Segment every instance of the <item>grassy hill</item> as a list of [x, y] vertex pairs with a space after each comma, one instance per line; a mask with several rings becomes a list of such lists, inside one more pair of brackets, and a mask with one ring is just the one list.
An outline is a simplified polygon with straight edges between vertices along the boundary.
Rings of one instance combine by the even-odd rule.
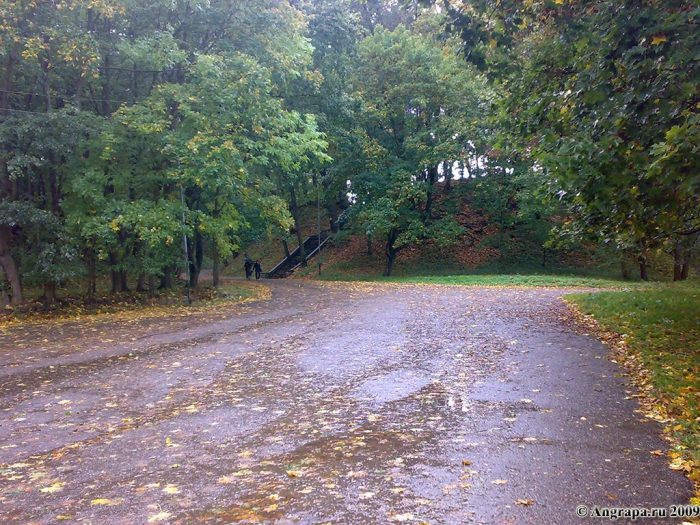
[[[553, 275], [569, 274], [615, 278], [619, 277], [619, 262], [617, 254], [603, 251], [597, 247], [580, 247], [574, 250], [562, 250], [546, 249], [526, 231], [515, 230], [502, 233], [489, 224], [488, 217], [465, 202], [453, 213], [465, 232], [456, 244], [443, 248], [429, 241], [407, 248], [398, 255], [392, 275], [396, 277], [478, 274], [542, 274]], [[349, 231], [341, 231], [322, 252], [322, 279], [339, 280], [380, 278], [386, 263], [383, 240], [375, 239], [369, 254], [367, 236], [353, 234]], [[263, 271], [269, 271], [285, 257], [281, 238], [274, 238], [246, 247], [238, 257], [232, 260], [222, 274], [226, 275], [243, 276], [243, 254], [260, 261]], [[301, 209], [302, 231], [305, 238], [318, 232], [317, 210], [315, 204]], [[313, 258], [308, 268], [298, 270], [292, 278], [318, 278], [318, 258]], [[329, 228], [329, 218], [322, 209], [321, 228]], [[296, 236], [292, 236], [287, 240], [290, 251], [297, 247]], [[656, 265], [665, 272], [667, 260]], [[439, 197], [436, 207], [441, 206]]]

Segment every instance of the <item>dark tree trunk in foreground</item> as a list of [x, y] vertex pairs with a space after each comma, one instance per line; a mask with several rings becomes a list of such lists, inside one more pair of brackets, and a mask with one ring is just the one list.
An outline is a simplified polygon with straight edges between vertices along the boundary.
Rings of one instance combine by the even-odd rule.
[[120, 291], [123, 292], [129, 292], [130, 290], [128, 286], [128, 274], [126, 270], [121, 270], [119, 273]]
[[383, 275], [389, 277], [393, 269], [393, 266], [397, 255], [405, 246], [405, 245], [395, 249], [395, 243], [398, 238], [399, 234], [398, 230], [396, 228], [392, 228], [388, 236], [386, 247], [387, 264]]
[[688, 252], [684, 258], [681, 273], [681, 280], [687, 280], [689, 276], [689, 273], [692, 256]]
[[120, 273], [121, 272], [113, 268], [116, 264], [117, 259], [115, 253], [110, 253], [109, 258], [110, 266], [112, 267], [111, 272], [112, 289], [112, 293], [115, 294], [121, 291]]
[[386, 254], [387, 258], [387, 263], [383, 275], [387, 277], [391, 275], [396, 256], [398, 251], [392, 247], [387, 246]]
[[86, 296], [91, 299], [95, 296], [96, 292], [96, 284], [97, 280], [96, 269], [96, 264], [95, 255], [91, 249], [87, 257], [87, 267], [88, 271], [87, 280], [87, 285]]
[[44, 299], [51, 303], [56, 302], [57, 299], [56, 290], [57, 285], [56, 281], [51, 280], [44, 283]]
[[146, 274], [143, 273], [139, 275], [137, 283], [137, 292], [144, 292], [146, 291], [145, 284], [146, 278]]
[[438, 177], [438, 170], [437, 166], [433, 166], [428, 169], [427, 178], [428, 184], [427, 197], [425, 211], [425, 220], [429, 222], [432, 218], [433, 194], [435, 187], [435, 183]]
[[337, 202], [335, 200], [331, 200], [330, 204], [328, 206], [328, 210], [330, 217], [330, 228], [333, 233], [338, 233], [339, 229], [338, 223], [339, 215], [339, 210]]
[[[674, 280], [688, 280], [690, 269], [690, 265], [692, 261], [693, 249], [700, 237], [700, 232], [698, 232], [685, 236], [678, 244], [674, 260]], [[679, 279], [675, 279], [677, 275]]]
[[161, 277], [160, 289], [165, 289], [170, 288], [172, 284], [172, 277], [173, 265], [168, 265], [163, 270], [163, 274]]
[[22, 305], [23, 301], [23, 296], [21, 280], [19, 275], [18, 268], [10, 252], [11, 227], [7, 226], [0, 226], [0, 266], [1, 264], [11, 288], [11, 297], [10, 304], [14, 306]]
[[640, 276], [641, 280], [647, 281], [649, 280], [648, 273], [648, 266], [647, 262], [646, 257], [642, 256], [639, 257], [640, 272]]
[[305, 267], [307, 266], [306, 255], [303, 236], [300, 224], [299, 211], [296, 198], [294, 186], [290, 186], [290, 190], [292, 213], [294, 221], [296, 232], [297, 238], [299, 245], [302, 266]]
[[220, 260], [219, 253], [215, 243], [214, 243], [212, 256], [213, 258], [213, 268], [212, 272], [213, 286], [217, 288], [219, 284], [219, 280]]
[[631, 278], [630, 271], [625, 257], [623, 253], [623, 256], [621, 260], [621, 271], [623, 279], [627, 280]]
[[190, 286], [194, 293], [195, 297], [197, 296], [198, 288], [198, 281], [202, 266], [203, 256], [203, 239], [199, 229], [195, 229], [194, 237], [194, 241], [188, 237], [189, 248], [188, 252], [190, 257], [189, 263], [190, 273]]
[[674, 282], [678, 281], [682, 279], [683, 261], [683, 249], [680, 243], [677, 244], [673, 252], [674, 259], [673, 278]]

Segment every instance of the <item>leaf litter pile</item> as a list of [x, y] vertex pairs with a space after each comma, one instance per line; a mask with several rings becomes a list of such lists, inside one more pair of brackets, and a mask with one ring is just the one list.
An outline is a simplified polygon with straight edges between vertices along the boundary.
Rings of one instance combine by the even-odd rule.
[[[580, 459], [572, 452], [562, 464], [556, 446], [570, 447], [570, 442], [551, 433], [559, 424], [556, 406], [567, 393], [548, 393], [546, 383], [509, 386], [515, 377], [550, 373], [536, 352], [547, 353], [577, 337], [559, 324], [561, 306], [554, 291], [472, 290], [433, 286], [318, 284], [276, 283], [272, 301], [248, 304], [220, 317], [199, 318], [194, 328], [160, 325], [167, 336], [141, 339], [130, 347], [104, 346], [90, 350], [95, 337], [75, 335], [81, 327], [72, 324], [56, 341], [60, 350], [52, 355], [53, 341], [19, 350], [17, 366], [3, 368], [0, 432], [0, 522], [5, 523], [228, 523], [326, 524], [335, 523], [479, 523], [537, 518], [560, 511], [562, 487], [574, 487], [581, 494], [610, 494], [611, 488], [586, 477], [570, 479]], [[605, 439], [606, 426], [579, 414], [567, 424]], [[664, 461], [644, 451], [646, 460], [662, 466]], [[114, 338], [130, 332], [122, 327], [114, 328]], [[534, 344], [515, 339], [528, 333]], [[27, 362], [20, 358], [25, 353], [36, 356]], [[537, 428], [536, 417], [546, 422]]]

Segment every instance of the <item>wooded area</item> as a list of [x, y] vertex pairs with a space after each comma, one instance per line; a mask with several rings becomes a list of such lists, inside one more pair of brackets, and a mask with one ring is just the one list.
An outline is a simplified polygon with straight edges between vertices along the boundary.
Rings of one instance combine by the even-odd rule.
[[[387, 276], [400, 250], [428, 240], [444, 246], [458, 241], [464, 230], [449, 211], [465, 199], [478, 201], [500, 232], [521, 228], [541, 244], [602, 243], [637, 261], [645, 280], [649, 253], [661, 250], [675, 257], [674, 279], [687, 279], [700, 236], [700, 3], [696, 0], [466, 0], [462, 1], [328, 0], [1, 0], [0, 5], [0, 62], [2, 66], [0, 110], [0, 261], [3, 271], [2, 302], [20, 305], [24, 286], [42, 286], [47, 300], [56, 299], [56, 287], [78, 277], [86, 278], [86, 295], [95, 293], [97, 277], [110, 273], [113, 292], [167, 287], [188, 256], [190, 283], [195, 289], [205, 256], [213, 262], [215, 283], [220, 262], [250, 243], [270, 235], [302, 238], [298, 207], [318, 198], [336, 227], [341, 213], [349, 230], [385, 244]], [[443, 195], [442, 212], [434, 206], [438, 185]]]

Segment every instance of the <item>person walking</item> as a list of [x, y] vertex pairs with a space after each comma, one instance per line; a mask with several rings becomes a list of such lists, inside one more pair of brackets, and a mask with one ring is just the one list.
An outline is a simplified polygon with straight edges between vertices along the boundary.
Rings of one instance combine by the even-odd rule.
[[244, 262], [244, 266], [246, 279], [250, 279], [251, 276], [253, 271], [253, 262], [250, 258], [245, 258]]
[[261, 266], [259, 262], [260, 261], [255, 261], [253, 268], [254, 268], [255, 276], [256, 280], [259, 280], [261, 276], [262, 271], [261, 270]]

